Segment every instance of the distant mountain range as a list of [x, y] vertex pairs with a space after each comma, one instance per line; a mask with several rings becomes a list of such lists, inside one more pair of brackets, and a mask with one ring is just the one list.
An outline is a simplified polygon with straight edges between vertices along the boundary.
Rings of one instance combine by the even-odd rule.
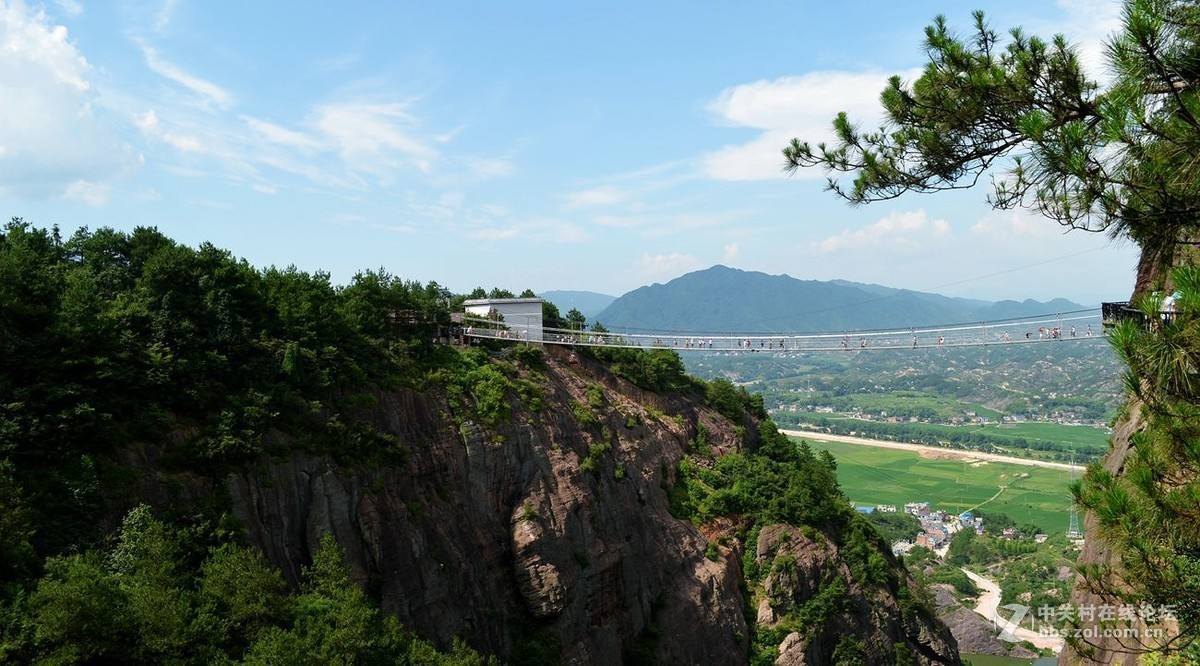
[[615, 301], [618, 297], [600, 293], [588, 291], [555, 290], [541, 293], [542, 298], [554, 304], [560, 311], [564, 315], [573, 308], [578, 310], [590, 320]]
[[1083, 309], [1082, 305], [1060, 298], [1046, 302], [1005, 300], [996, 302], [956, 297], [840, 280], [826, 281], [802, 280], [785, 275], [771, 275], [718, 265], [683, 275], [666, 283], [640, 287], [616, 299], [589, 318], [612, 328], [631, 327], [679, 331], [811, 332], [928, 325], [982, 321], [1057, 313]]

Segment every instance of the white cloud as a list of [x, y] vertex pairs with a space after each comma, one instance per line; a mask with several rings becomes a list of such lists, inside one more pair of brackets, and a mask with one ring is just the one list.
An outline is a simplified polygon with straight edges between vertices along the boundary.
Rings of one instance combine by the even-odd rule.
[[158, 11], [155, 14], [154, 26], [156, 31], [160, 33], [164, 32], [168, 28], [173, 17], [174, 12], [178, 4], [178, 0], [164, 0]]
[[1107, 61], [1105, 41], [1109, 36], [1120, 29], [1122, 22], [1121, 16], [1123, 3], [1110, 0], [1057, 0], [1056, 4], [1064, 15], [1062, 20], [1036, 23], [1031, 26], [1031, 32], [1047, 38], [1054, 34], [1062, 34], [1078, 47], [1080, 60], [1088, 74], [1102, 81], [1111, 79]]
[[568, 193], [565, 198], [567, 206], [573, 208], [597, 206], [607, 206], [623, 202], [628, 196], [626, 192], [614, 186], [600, 186]]
[[737, 243], [731, 243], [723, 245], [722, 258], [722, 262], [727, 264], [735, 262], [739, 255], [739, 247]]
[[411, 113], [407, 102], [380, 103], [347, 102], [322, 105], [315, 110], [314, 126], [334, 148], [351, 169], [381, 174], [391, 171], [406, 162], [424, 172], [430, 171], [434, 162], [440, 154], [415, 133], [416, 119]]
[[[782, 150], [793, 137], [813, 143], [833, 140], [832, 121], [838, 112], [846, 111], [851, 121], [866, 130], [877, 129], [883, 116], [879, 98], [890, 74], [897, 73], [908, 82], [920, 75], [920, 69], [897, 71], [874, 68], [862, 71], [820, 71], [736, 85], [721, 92], [708, 108], [724, 125], [760, 130], [758, 134], [748, 141], [724, 146], [701, 157], [703, 170], [710, 178], [733, 181], [784, 178]], [[1054, 20], [1035, 21], [1028, 26], [1030, 32], [1047, 37], [1060, 32], [1078, 46], [1085, 69], [1094, 77], [1104, 80], [1110, 78], [1106, 61], [1105, 40], [1121, 26], [1121, 3], [1113, 0], [1056, 0], [1062, 15]], [[798, 170], [796, 177], [818, 178], [824, 175], [819, 168]]]
[[80, 201], [90, 206], [97, 207], [102, 206], [108, 202], [111, 188], [108, 184], [89, 181], [81, 179], [68, 184], [63, 193], [63, 199]]
[[201, 98], [204, 102], [213, 104], [222, 109], [227, 109], [233, 105], [234, 99], [232, 94], [217, 84], [189, 73], [180, 68], [176, 65], [160, 57], [156, 50], [151, 47], [143, 45], [142, 50], [147, 67], [156, 73], [190, 91]]
[[156, 132], [159, 128], [159, 121], [157, 113], [152, 109], [144, 113], [134, 117], [134, 125], [146, 133], [151, 133]]
[[1015, 209], [1007, 211], [999, 210], [990, 211], [969, 228], [973, 234], [990, 237], [991, 239], [1032, 238], [1044, 238], [1062, 235], [1063, 228], [1037, 214], [1021, 209]]
[[84, 8], [82, 4], [76, 0], [55, 0], [55, 3], [64, 14], [70, 17], [76, 17], [82, 14], [84, 10]]
[[67, 27], [54, 24], [44, 11], [32, 10], [20, 1], [0, 2], [0, 113], [0, 189], [23, 196], [48, 197], [61, 195], [70, 184], [80, 180], [99, 182], [118, 174], [135, 161], [129, 148], [120, 141], [96, 104], [98, 94], [89, 79], [91, 66], [70, 39]]
[[148, 136], [158, 139], [182, 152], [189, 153], [198, 153], [207, 152], [211, 149], [197, 136], [170, 130], [164, 128], [155, 110], [152, 109], [134, 117], [134, 125]]
[[[6, 70], [22, 68], [36, 68], [38, 76], [48, 76], [52, 82], [73, 89], [77, 92], [85, 92], [91, 88], [87, 76], [91, 69], [86, 60], [69, 40], [67, 27], [60, 25], [52, 25], [49, 18], [41, 11], [33, 12], [18, 0], [0, 6], [0, 32]], [[6, 105], [17, 100], [6, 97]]]
[[[298, 176], [325, 187], [364, 191], [374, 184], [390, 187], [402, 173], [418, 172], [429, 177], [428, 183], [437, 185], [435, 167], [458, 168], [481, 180], [510, 174], [515, 168], [508, 158], [446, 158], [420, 130], [418, 118], [410, 111], [411, 102], [368, 102], [349, 100], [319, 104], [298, 124], [290, 126], [247, 115], [238, 115], [235, 120], [220, 113], [203, 112], [166, 101], [159, 108], [133, 115], [133, 124], [145, 134], [193, 158], [206, 157], [229, 179], [254, 187], [268, 180], [267, 170]], [[272, 181], [272, 188], [286, 184]]]
[[306, 133], [286, 128], [279, 125], [252, 117], [243, 115], [240, 119], [260, 136], [269, 142], [283, 146], [306, 150], [317, 149], [321, 144], [315, 139]]
[[651, 280], [668, 279], [701, 267], [701, 262], [695, 257], [686, 253], [673, 252], [657, 254], [643, 253], [634, 266], [644, 279]]
[[555, 219], [534, 217], [527, 219], [514, 220], [510, 218], [499, 224], [492, 220], [484, 220], [477, 227], [466, 230], [467, 237], [477, 240], [490, 241], [501, 241], [514, 239], [561, 244], [572, 244], [588, 240], [591, 236], [580, 226]]
[[929, 220], [925, 210], [906, 212], [894, 212], [876, 222], [856, 230], [846, 230], [836, 235], [830, 236], [813, 244], [813, 248], [823, 253], [831, 253], [884, 245], [893, 250], [903, 250], [924, 249], [931, 241], [950, 235], [950, 225], [943, 219]]
[[473, 175], [482, 179], [486, 179], [502, 177], [511, 175], [515, 170], [515, 165], [510, 159], [501, 158], [473, 157], [466, 159], [467, 167]]
[[[877, 127], [881, 118], [879, 97], [891, 73], [878, 70], [858, 71], [821, 71], [738, 85], [724, 90], [709, 106], [709, 110], [722, 122], [730, 126], [760, 129], [759, 135], [747, 142], [725, 146], [704, 156], [702, 160], [703, 170], [709, 177], [720, 180], [755, 180], [784, 178], [782, 150], [793, 137], [816, 143], [832, 139], [832, 121], [838, 112], [845, 110], [853, 121], [867, 128]], [[797, 175], [812, 177], [821, 176], [820, 170], [803, 170]], [[910, 79], [920, 71], [912, 70], [901, 74]]]

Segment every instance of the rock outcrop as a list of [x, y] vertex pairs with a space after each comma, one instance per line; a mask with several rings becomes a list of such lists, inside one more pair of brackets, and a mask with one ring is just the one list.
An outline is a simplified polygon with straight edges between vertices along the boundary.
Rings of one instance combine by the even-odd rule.
[[1039, 655], [1021, 645], [1004, 641], [999, 638], [997, 628], [973, 610], [961, 604], [955, 596], [952, 586], [944, 584], [935, 584], [930, 587], [934, 597], [939, 619], [949, 628], [956, 641], [960, 652], [970, 654], [982, 654], [1032, 659]]
[[[861, 649], [855, 659], [865, 664], [899, 664], [903, 659], [898, 651], [904, 652], [912, 660], [905, 663], [928, 664], [958, 663], [958, 648], [948, 629], [937, 621], [911, 609], [907, 613], [902, 609], [895, 589], [866, 588], [858, 582], [836, 547], [820, 532], [783, 525], [772, 525], [762, 529], [757, 542], [756, 561], [760, 569], [768, 572], [762, 582], [762, 596], [757, 609], [758, 624], [767, 628], [775, 626], [786, 616], [798, 613], [809, 623], [814, 614], [819, 618], [816, 624], [787, 634], [779, 646], [778, 666], [810, 666], [833, 663], [840, 646], [849, 641]], [[821, 592], [837, 584], [841, 590], [832, 606], [817, 599]]]
[[[742, 439], [727, 420], [685, 399], [644, 392], [584, 359], [560, 351], [549, 355], [542, 388], [547, 408], [536, 413], [515, 412], [512, 423], [492, 431], [453, 411], [443, 396], [406, 391], [385, 394], [367, 415], [379, 429], [398, 437], [409, 453], [404, 466], [343, 468], [326, 459], [298, 453], [227, 479], [236, 514], [246, 525], [250, 539], [295, 582], [323, 532], [335, 534], [358, 580], [408, 627], [445, 645], [458, 636], [484, 651], [507, 657], [533, 651], [557, 651], [567, 663], [616, 663], [637, 643], [662, 660], [678, 663], [737, 663], [744, 661], [748, 636], [737, 559], [706, 559], [707, 541], [694, 526], [670, 516], [666, 491], [698, 423], [705, 424], [710, 441], [727, 448], [740, 448]], [[595, 410], [596, 422], [581, 427], [570, 406], [587, 404], [589, 388], [600, 386], [606, 405]], [[581, 463], [596, 457], [592, 472]]]
[[[1079, 629], [1083, 640], [1079, 650], [1069, 644], [1059, 656], [1059, 664], [1065, 666], [1092, 664], [1138, 666], [1146, 646], [1135, 640], [1111, 635], [1111, 627], [1105, 627], [1094, 614], [1091, 618], [1081, 618]], [[1123, 474], [1125, 462], [1132, 453], [1132, 436], [1144, 427], [1139, 404], [1135, 403], [1128, 410], [1128, 415], [1115, 426], [1111, 440], [1111, 448], [1101, 465], [1108, 471], [1117, 476]], [[1119, 553], [1100, 536], [1097, 518], [1089, 512], [1084, 519], [1085, 541], [1076, 566], [1084, 565], [1119, 568]], [[1076, 608], [1100, 609], [1107, 606], [1114, 608], [1124, 605], [1122, 600], [1108, 597], [1091, 588], [1083, 577], [1077, 576], [1070, 603]], [[1135, 621], [1127, 628], [1140, 636], [1151, 636], [1150, 627], [1140, 621]]]
[[[516, 405], [511, 423], [485, 428], [441, 393], [404, 390], [384, 393], [360, 416], [397, 439], [408, 453], [403, 463], [349, 466], [297, 450], [230, 475], [225, 481], [234, 510], [250, 538], [293, 583], [299, 581], [322, 534], [334, 534], [357, 581], [408, 628], [442, 646], [460, 637], [477, 649], [512, 661], [598, 664], [629, 662], [740, 664], [748, 662], [752, 635], [740, 543], [726, 538], [719, 547], [694, 525], [671, 516], [668, 497], [683, 457], [699, 433], [716, 456], [757, 445], [757, 426], [750, 418], [736, 425], [691, 396], [645, 392], [597, 363], [564, 350], [546, 350], [546, 366], [535, 375], [547, 407], [532, 412]], [[953, 638], [935, 619], [906, 620], [892, 591], [865, 591], [850, 585], [850, 609], [783, 651], [781, 663], [824, 664], [844, 634], [860, 638], [875, 664], [907, 635], [919, 638], [918, 663], [958, 663]], [[848, 577], [831, 546], [804, 540], [794, 528], [779, 526], [764, 531], [775, 550], [787, 549], [802, 563], [794, 576], [772, 582], [772, 589], [795, 604], [817, 592], [827, 579]]]
[[[1079, 628], [1084, 636], [1090, 636], [1083, 641], [1083, 650], [1076, 650], [1069, 642], [1059, 657], [1059, 664], [1063, 666], [1082, 664], [1120, 664], [1126, 666], [1136, 666], [1148, 646], [1142, 642], [1120, 637], [1105, 636], [1105, 629], [1098, 620], [1082, 621]], [[1168, 293], [1175, 289], [1170, 272], [1174, 266], [1194, 264], [1200, 260], [1200, 248], [1194, 247], [1195, 237], [1176, 243], [1168, 243], [1155, 252], [1144, 247], [1140, 256], [1134, 290], [1130, 298], [1134, 301], [1156, 289]], [[1132, 399], [1124, 410], [1124, 416], [1115, 424], [1109, 451], [1101, 463], [1104, 468], [1115, 476], [1122, 476], [1127, 462], [1133, 451], [1132, 437], [1145, 427], [1140, 403]], [[1077, 567], [1118, 567], [1120, 555], [1101, 535], [1097, 518], [1089, 512], [1084, 519], [1085, 545], [1076, 563]], [[1121, 600], [1108, 598], [1091, 589], [1081, 575], [1077, 577], [1070, 603], [1077, 609], [1122, 605]], [[1142, 636], [1147, 636], [1147, 626], [1139, 621], [1128, 627]]]

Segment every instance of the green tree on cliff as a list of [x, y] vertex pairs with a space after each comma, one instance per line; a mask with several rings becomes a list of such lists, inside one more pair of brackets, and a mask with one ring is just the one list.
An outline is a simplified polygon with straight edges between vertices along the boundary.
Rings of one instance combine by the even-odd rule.
[[973, 187], [986, 175], [992, 178], [991, 204], [1002, 209], [1025, 207], [1069, 228], [1129, 237], [1143, 248], [1143, 268], [1168, 265], [1180, 240], [1192, 237], [1200, 220], [1200, 171], [1191, 167], [1200, 146], [1200, 11], [1194, 3], [1177, 0], [1142, 0], [1126, 2], [1124, 29], [1108, 42], [1108, 64], [1116, 78], [1103, 87], [1085, 73], [1076, 52], [1062, 35], [1046, 41], [1013, 29], [1005, 40], [976, 11], [973, 32], [959, 37], [940, 16], [926, 29], [924, 47], [928, 60], [921, 77], [910, 83], [893, 76], [881, 96], [886, 119], [883, 127], [864, 131], [842, 113], [834, 121], [837, 142], [815, 146], [796, 138], [784, 150], [787, 170], [820, 165], [830, 172], [829, 187], [854, 205], [892, 199], [911, 192], [925, 193]]
[[[814, 146], [797, 138], [783, 150], [787, 170], [822, 166], [830, 175], [828, 187], [855, 206], [905, 195], [968, 188], [990, 177], [989, 203], [1000, 209], [1025, 208], [1072, 229], [1131, 239], [1142, 249], [1136, 290], [1157, 322], [1157, 299], [1146, 295], [1151, 289], [1181, 288], [1183, 316], [1160, 325], [1127, 324], [1112, 337], [1129, 366], [1133, 417], [1145, 425], [1121, 477], [1094, 466], [1075, 490], [1078, 502], [1094, 511], [1102, 537], [1118, 551], [1119, 567], [1093, 566], [1080, 569], [1086, 587], [1118, 603], [1172, 604], [1180, 623], [1180, 635], [1166, 650], [1186, 650], [1200, 631], [1200, 436], [1200, 331], [1197, 327], [1199, 286], [1194, 269], [1169, 270], [1184, 261], [1200, 227], [1200, 170], [1194, 167], [1200, 151], [1200, 4], [1178, 0], [1126, 0], [1122, 29], [1108, 41], [1107, 63], [1112, 79], [1103, 84], [1089, 77], [1072, 46], [1062, 35], [1046, 41], [1014, 29], [1002, 38], [977, 11], [971, 32], [959, 36], [940, 16], [926, 29], [924, 47], [929, 61], [915, 82], [893, 77], [880, 97], [886, 118], [881, 128], [861, 129], [843, 113], [834, 120], [836, 142]], [[1128, 651], [1146, 650], [1148, 646], [1132, 643]]]

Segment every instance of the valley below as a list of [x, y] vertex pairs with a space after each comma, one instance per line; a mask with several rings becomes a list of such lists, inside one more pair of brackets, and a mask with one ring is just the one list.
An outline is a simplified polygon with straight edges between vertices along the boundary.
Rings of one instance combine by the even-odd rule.
[[[1071, 499], [1067, 484], [1083, 470], [1069, 464], [892, 441], [842, 436], [783, 428], [781, 432], [835, 458], [839, 485], [856, 509], [873, 523], [916, 578], [926, 586], [935, 601], [939, 616], [951, 629], [965, 658], [976, 664], [1030, 664], [1040, 656], [1056, 655], [1064, 645], [1060, 636], [1040, 634], [1041, 618], [1068, 596], [1075, 560], [1081, 551], [1082, 539], [1069, 535]], [[1011, 629], [1011, 640], [1000, 638], [1001, 630], [1010, 619], [1023, 621]], [[1006, 605], [1016, 603], [1029, 608], [1018, 618]]]

